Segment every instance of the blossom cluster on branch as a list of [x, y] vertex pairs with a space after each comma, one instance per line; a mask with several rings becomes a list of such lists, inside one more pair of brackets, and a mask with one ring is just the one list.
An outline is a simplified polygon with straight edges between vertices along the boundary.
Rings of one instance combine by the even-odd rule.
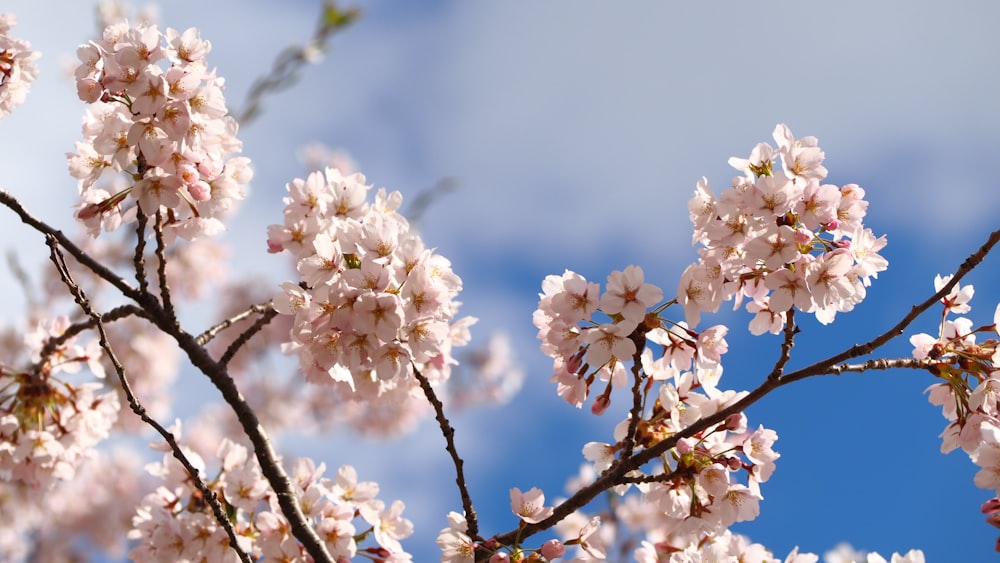
[[[236, 137], [237, 123], [228, 115], [223, 92], [224, 81], [208, 68], [206, 58], [212, 46], [193, 27], [182, 33], [170, 28], [163, 34], [154, 26], [131, 27], [126, 21], [107, 26], [102, 39], [80, 47], [76, 53], [81, 62], [75, 73], [79, 98], [91, 105], [83, 129], [85, 139], [76, 143], [76, 153], [69, 153], [70, 173], [77, 179], [82, 202], [76, 216], [95, 237], [101, 230], [112, 231], [135, 218], [136, 207], [127, 205], [130, 200], [148, 217], [162, 212], [166, 234], [190, 239], [219, 232], [223, 228], [220, 218], [244, 197], [243, 188], [252, 176], [248, 158], [231, 156], [241, 150], [242, 144]], [[106, 171], [124, 173], [132, 182], [113, 194], [96, 184]]]

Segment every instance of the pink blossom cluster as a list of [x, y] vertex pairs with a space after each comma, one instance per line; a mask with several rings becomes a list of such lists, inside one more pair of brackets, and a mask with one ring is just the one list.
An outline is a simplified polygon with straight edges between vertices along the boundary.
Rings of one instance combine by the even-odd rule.
[[[377, 498], [379, 487], [375, 482], [359, 482], [353, 466], [341, 466], [333, 479], [325, 477], [325, 464], [316, 465], [310, 458], [300, 458], [294, 462], [291, 475], [294, 491], [305, 515], [336, 562], [349, 561], [357, 555], [388, 563], [398, 563], [412, 560], [399, 543], [413, 532], [413, 524], [402, 516], [404, 504], [396, 500], [388, 506]], [[130, 538], [139, 542], [128, 556], [136, 562], [181, 561], [237, 562], [239, 557], [229, 546], [229, 537], [219, 525], [202, 493], [194, 487], [187, 473], [167, 452], [162, 462], [147, 464], [147, 471], [164, 482], [142, 500], [133, 518]], [[276, 496], [263, 476], [260, 467], [246, 447], [223, 438], [216, 452], [220, 467], [207, 484], [223, 504], [242, 550], [254, 559], [305, 563], [312, 560], [291, 533], [289, 524], [278, 505]], [[188, 448], [185, 455], [206, 476], [205, 459]], [[364, 546], [365, 538], [374, 538], [374, 545]]]
[[[719, 389], [722, 356], [728, 349], [726, 327], [718, 325], [696, 332], [685, 323], [663, 320], [662, 290], [646, 282], [640, 267], [630, 266], [609, 276], [606, 291], [571, 270], [545, 279], [538, 309], [534, 317], [544, 351], [554, 359], [553, 381], [561, 398], [580, 407], [598, 381], [606, 382], [591, 411], [602, 414], [611, 402], [611, 389], [624, 386], [631, 376], [643, 379], [640, 421], [632, 426], [631, 415], [617, 425], [614, 444], [591, 442], [584, 447], [583, 454], [592, 464], [591, 476], [609, 469], [628, 440], [627, 431], [634, 426], [633, 444], [639, 448], [651, 447], [741, 399], [746, 393]], [[623, 504], [635, 510], [619, 519], [648, 534], [647, 540], [665, 554], [682, 551], [726, 530], [732, 523], [755, 519], [759, 512], [760, 484], [771, 478], [778, 454], [771, 449], [778, 435], [762, 426], [750, 431], [745, 415], [738, 413], [712, 428], [680, 440], [663, 458], [669, 462], [646, 477], [649, 481], [637, 486], [643, 500], [640, 504]], [[609, 322], [594, 320], [599, 311]], [[563, 538], [569, 546], [576, 538], [570, 535]], [[618, 488], [622, 495], [628, 486]]]
[[765, 143], [758, 144], [747, 158], [731, 158], [729, 164], [744, 174], [733, 179], [731, 187], [716, 198], [705, 178], [700, 180], [688, 207], [694, 228], [693, 242], [701, 244], [699, 260], [683, 272], [677, 294], [690, 326], [697, 325], [703, 312], [715, 312], [722, 302], [735, 298], [737, 308], [748, 297], [747, 311], [756, 314], [749, 327], [753, 334], [778, 333], [785, 324], [787, 312], [793, 307], [813, 314], [825, 325], [863, 300], [872, 277], [887, 268], [887, 261], [877, 253], [887, 243], [884, 236], [877, 238], [862, 222], [868, 208], [864, 189], [852, 183], [841, 187], [822, 183], [827, 174], [823, 153], [814, 137], [794, 138], [788, 127], [780, 123], [773, 132], [777, 148]]
[[[746, 427], [746, 417], [741, 413], [728, 417], [724, 424], [678, 441], [677, 446], [664, 455], [665, 464], [647, 475], [644, 483], [636, 485], [637, 494], [628, 495], [617, 507], [614, 521], [628, 528], [621, 533], [641, 534], [654, 553], [667, 559], [670, 554], [699, 548], [706, 538], [722, 535], [733, 523], [754, 520], [759, 514], [760, 484], [768, 480], [773, 473], [778, 453], [772, 449], [778, 434], [761, 426], [752, 430]], [[649, 446], [676, 433], [695, 420], [711, 414], [742, 397], [744, 393], [710, 391], [707, 396], [695, 393], [681, 383], [678, 388], [665, 383], [660, 390], [652, 415], [640, 424], [640, 442]], [[611, 466], [628, 426], [625, 420], [616, 430], [617, 445], [592, 442], [584, 445], [583, 454], [593, 464], [573, 486], [580, 487]], [[625, 494], [629, 487], [617, 487], [618, 494]]]
[[[596, 557], [604, 558], [603, 544], [594, 537], [599, 528], [599, 519], [595, 518], [581, 526], [575, 539], [566, 543], [556, 539], [545, 541], [538, 549], [525, 549], [519, 546], [513, 547], [501, 547], [492, 539], [480, 544], [472, 540], [467, 533], [467, 522], [464, 516], [452, 511], [447, 518], [450, 525], [440, 531], [436, 541], [442, 552], [441, 563], [472, 563], [475, 559], [477, 549], [483, 549], [490, 553], [489, 563], [507, 563], [511, 561], [521, 561], [537, 563], [560, 560], [567, 552], [566, 545], [578, 545]], [[512, 512], [525, 523], [537, 523], [551, 515], [554, 510], [550, 507], [544, 507], [544, 494], [536, 487], [524, 493], [515, 488], [510, 491]]]
[[[612, 387], [624, 385], [627, 377], [623, 363], [631, 361], [638, 350], [632, 333], [648, 331], [646, 323], [647, 310], [662, 301], [663, 293], [658, 287], [644, 282], [644, 272], [639, 266], [630, 265], [623, 271], [615, 271], [608, 278], [606, 289], [602, 294], [599, 285], [568, 269], [561, 276], [548, 275], [542, 283], [543, 293], [533, 317], [543, 352], [554, 360], [552, 381], [558, 384], [558, 394], [569, 403], [580, 408], [589, 395], [591, 387], [597, 380], [606, 382], [606, 388], [594, 404], [594, 413], [603, 412], [609, 404]], [[592, 318], [600, 311], [608, 321], [599, 323]]]
[[31, 84], [37, 76], [38, 70], [34, 61], [39, 57], [39, 53], [31, 50], [29, 42], [8, 35], [10, 30], [16, 23], [16, 17], [9, 13], [0, 13], [0, 119], [7, 116], [24, 101]]
[[297, 179], [287, 185], [289, 196], [285, 199], [284, 224], [269, 227], [268, 247], [273, 252], [286, 251], [294, 255], [301, 282], [283, 284], [284, 291], [274, 298], [275, 310], [295, 318], [286, 352], [298, 354], [303, 372], [309, 381], [335, 384], [359, 397], [375, 399], [395, 390], [407, 396], [416, 382], [412, 375], [415, 366], [433, 382], [446, 380], [454, 363], [451, 347], [467, 343], [473, 318], [468, 317], [452, 322], [459, 305], [454, 299], [461, 288], [461, 280], [452, 270], [449, 261], [428, 248], [397, 211], [402, 195], [379, 190], [370, 204], [367, 200], [371, 188], [360, 173], [343, 176], [337, 169], [327, 168], [324, 173], [315, 171], [305, 180]]
[[93, 382], [73, 385], [59, 375], [78, 373], [84, 366], [100, 378], [105, 374], [100, 362], [101, 352], [95, 340], [84, 346], [73, 343], [73, 338], [60, 343], [42, 357], [43, 346], [51, 339], [60, 337], [70, 324], [66, 317], [58, 317], [50, 323], [42, 323], [24, 337], [23, 345], [29, 351], [31, 362], [26, 368], [0, 364], [0, 479], [22, 483], [35, 488], [49, 488], [58, 480], [71, 480], [82, 461], [92, 454], [92, 449], [109, 434], [118, 414], [120, 404], [116, 393], [105, 391], [102, 383]]
[[[76, 143], [76, 153], [68, 153], [69, 171], [77, 180], [82, 201], [76, 215], [94, 237], [103, 229], [109, 231], [135, 218], [135, 207], [125, 203], [132, 200], [149, 217], [161, 211], [168, 234], [189, 239], [223, 230], [219, 218], [244, 197], [244, 187], [252, 175], [248, 158], [231, 156], [241, 150], [243, 144], [236, 138], [237, 124], [227, 113], [223, 90], [224, 81], [208, 68], [205, 59], [211, 47], [193, 27], [182, 33], [168, 28], [164, 35], [154, 26], [131, 27], [123, 22], [107, 26], [102, 39], [79, 47], [77, 54], [81, 63], [76, 70], [78, 96], [90, 105], [83, 127], [84, 139]], [[110, 192], [96, 183], [106, 170], [126, 175], [126, 187]]]
[[[977, 487], [994, 490], [1000, 497], [1000, 342], [997, 338], [1000, 327], [1000, 304], [995, 308], [993, 324], [976, 327], [972, 320], [963, 316], [948, 318], [952, 314], [962, 315], [971, 311], [970, 302], [975, 292], [973, 286], [956, 284], [941, 301], [944, 308], [937, 336], [922, 333], [911, 336], [910, 341], [914, 347], [913, 357], [928, 363], [931, 371], [944, 381], [928, 387], [930, 403], [942, 407], [943, 416], [950, 421], [942, 434], [942, 454], [961, 448], [980, 469], [973, 478]], [[938, 292], [951, 280], [951, 276], [938, 276], [934, 279], [934, 287]], [[980, 333], [992, 336], [983, 342], [978, 342], [976, 337]], [[1000, 528], [1000, 520], [992, 523]], [[996, 548], [1000, 552], [1000, 539]]]

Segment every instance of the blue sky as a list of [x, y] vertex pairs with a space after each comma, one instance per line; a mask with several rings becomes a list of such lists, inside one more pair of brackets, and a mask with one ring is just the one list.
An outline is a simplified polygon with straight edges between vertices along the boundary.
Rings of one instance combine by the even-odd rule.
[[[475, 335], [502, 328], [510, 334], [527, 375], [525, 389], [508, 407], [457, 416], [455, 425], [486, 531], [502, 532], [514, 527], [506, 490], [539, 485], [554, 496], [582, 461], [579, 450], [584, 442], [606, 440], [614, 413], [598, 419], [563, 404], [548, 381], [549, 360], [538, 351], [531, 316], [543, 276], [570, 268], [602, 284], [610, 271], [637, 263], [650, 281], [673, 293], [681, 270], [694, 259], [686, 203], [699, 176], [725, 187], [734, 173], [726, 163], [730, 156], [744, 157], [782, 121], [798, 136], [815, 135], [826, 153], [831, 183], [860, 183], [871, 201], [866, 225], [888, 235], [890, 268], [875, 282], [865, 303], [829, 327], [806, 322], [793, 356], [792, 367], [873, 337], [930, 293], [934, 274], [951, 272], [996, 226], [1000, 203], [992, 164], [1000, 137], [998, 4], [980, 0], [941, 5], [926, 1], [803, 3], [608, 3], [564, 2], [361, 2], [365, 15], [293, 89], [266, 101], [266, 114], [240, 134], [255, 170], [251, 199], [229, 231], [238, 273], [273, 276], [274, 261], [264, 254], [264, 225], [278, 221], [285, 182], [304, 174], [295, 150], [312, 140], [348, 150], [371, 182], [413, 196], [445, 177], [455, 177], [459, 189], [434, 204], [421, 223], [424, 239], [452, 261], [465, 283], [463, 312], [481, 317]], [[794, 545], [820, 554], [842, 540], [883, 554], [921, 547], [932, 561], [985, 560], [993, 553], [994, 534], [977, 511], [990, 492], [974, 489], [972, 464], [960, 452], [943, 457], [938, 450], [945, 421], [921, 392], [934, 381], [929, 374], [893, 371], [810, 380], [780, 390], [749, 410], [750, 422], [776, 429], [781, 457], [775, 477], [764, 485], [761, 518], [738, 529], [784, 556]], [[63, 2], [58, 19], [38, 2], [11, 0], [2, 8], [20, 16], [15, 32], [43, 51], [42, 74], [26, 104], [0, 125], [2, 183], [39, 215], [68, 228], [75, 189], [62, 156], [78, 137], [83, 108], [60, 69], [94, 30], [87, 3]], [[363, 478], [379, 479], [386, 498], [402, 498], [419, 531], [408, 545], [420, 561], [437, 559], [433, 540], [447, 511], [459, 508], [440, 436], [430, 424], [401, 441], [360, 447], [352, 436], [288, 437], [287, 447], [323, 458], [330, 465], [355, 464]], [[163, 26], [198, 26], [214, 46], [209, 60], [227, 80], [227, 97], [234, 106], [279, 50], [311, 32], [319, 2], [216, 1], [174, 0], [160, 10]], [[747, 315], [727, 313], [705, 322], [731, 323], [724, 385], [747, 390], [763, 378], [777, 354], [777, 339], [746, 334]], [[1000, 259], [994, 257], [975, 276], [974, 321], [988, 322], [999, 297]], [[27, 231], [4, 220], [4, 249], [15, 248], [27, 260], [42, 247]], [[18, 311], [18, 299], [8, 276], [0, 277], [3, 311]], [[906, 357], [910, 348], [903, 338], [886, 354]], [[933, 314], [909, 332], [934, 332]]]

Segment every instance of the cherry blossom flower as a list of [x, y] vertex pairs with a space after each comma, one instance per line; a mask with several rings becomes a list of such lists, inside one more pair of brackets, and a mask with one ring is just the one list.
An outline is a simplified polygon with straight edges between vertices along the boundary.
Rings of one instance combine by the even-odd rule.
[[647, 309], [662, 300], [663, 296], [662, 291], [652, 284], [644, 283], [644, 277], [642, 269], [637, 266], [630, 265], [623, 271], [615, 271], [609, 275], [605, 293], [601, 296], [600, 305], [602, 311], [609, 315], [620, 314], [624, 319], [637, 324], [644, 318]]
[[527, 523], [537, 523], [551, 516], [553, 512], [553, 507], [544, 507], [544, 494], [539, 488], [533, 488], [524, 493], [518, 488], [512, 488], [510, 491], [511, 505], [512, 512]]
[[442, 552], [441, 563], [472, 563], [474, 560], [476, 545], [467, 534], [467, 523], [465, 517], [455, 512], [450, 512], [447, 517], [449, 522], [449, 527], [443, 529], [439, 532], [436, 542]]
[[9, 13], [0, 13], [0, 119], [7, 116], [24, 101], [31, 84], [39, 73], [34, 61], [40, 56], [37, 52], [30, 50], [30, 43], [10, 36], [9, 31], [16, 23], [16, 17]]

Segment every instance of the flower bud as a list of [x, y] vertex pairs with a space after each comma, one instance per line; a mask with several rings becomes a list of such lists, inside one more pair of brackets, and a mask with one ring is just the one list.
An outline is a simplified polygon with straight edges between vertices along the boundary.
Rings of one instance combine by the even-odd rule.
[[540, 552], [547, 559], [553, 559], [561, 557], [565, 554], [566, 550], [564, 544], [560, 541], [556, 539], [552, 539], [545, 542], [541, 547]]
[[678, 452], [682, 455], [686, 455], [692, 452], [694, 448], [694, 441], [689, 438], [682, 438], [677, 441], [676, 447]]
[[981, 508], [982, 513], [986, 514], [990, 514], [1000, 512], [1000, 498], [996, 497], [984, 502]]
[[986, 522], [995, 527], [1000, 529], [1000, 514], [995, 513], [990, 515], [986, 517]]
[[740, 412], [727, 416], [725, 420], [725, 429], [732, 432], [739, 433], [745, 432], [747, 429], [747, 418], [744, 413]]
[[595, 400], [591, 408], [592, 414], [597, 415], [602, 415], [606, 410], [610, 404], [610, 397], [606, 395], [599, 395]]

